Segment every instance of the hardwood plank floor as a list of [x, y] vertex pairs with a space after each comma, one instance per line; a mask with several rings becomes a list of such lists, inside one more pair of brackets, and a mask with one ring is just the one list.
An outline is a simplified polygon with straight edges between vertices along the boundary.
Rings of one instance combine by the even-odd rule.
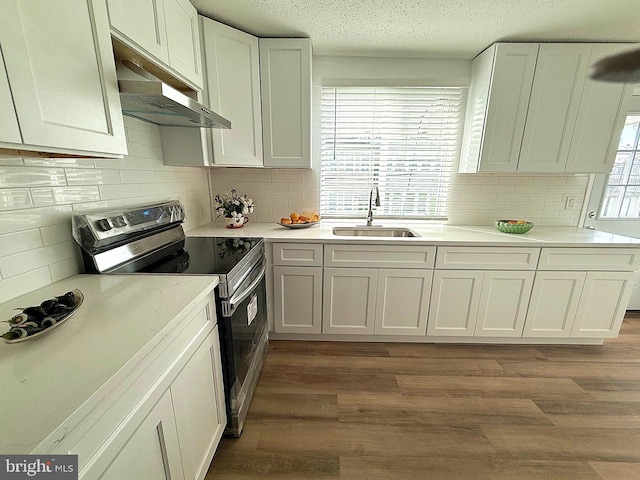
[[267, 479], [378, 480], [401, 479], [468, 480], [627, 480], [640, 478], [640, 315], [632, 314], [625, 319], [620, 336], [601, 346], [523, 346], [404, 344], [271, 341], [268, 357], [253, 399], [243, 434], [239, 439], [223, 438], [206, 479]]

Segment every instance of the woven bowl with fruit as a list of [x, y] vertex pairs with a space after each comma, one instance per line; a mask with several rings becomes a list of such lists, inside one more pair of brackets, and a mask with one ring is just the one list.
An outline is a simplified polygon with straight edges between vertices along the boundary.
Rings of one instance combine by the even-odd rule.
[[532, 229], [534, 225], [534, 223], [523, 220], [497, 220], [494, 222], [495, 228], [504, 233], [519, 234], [525, 233]]

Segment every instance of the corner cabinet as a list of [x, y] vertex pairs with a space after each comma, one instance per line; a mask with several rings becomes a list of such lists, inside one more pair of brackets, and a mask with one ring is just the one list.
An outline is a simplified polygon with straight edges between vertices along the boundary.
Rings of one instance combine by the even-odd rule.
[[201, 16], [200, 20], [205, 74], [205, 99], [213, 110], [231, 121], [231, 130], [211, 130], [211, 166], [267, 167], [290, 168], [311, 168], [311, 44], [309, 39], [262, 39]]
[[[0, 70], [0, 104], [5, 107], [0, 117], [2, 136], [1, 148], [72, 155], [103, 156], [123, 155], [127, 153], [126, 140], [118, 91], [105, 2], [98, 0], [70, 0], [62, 3], [26, 0], [9, 0], [3, 3], [3, 12], [0, 16], [0, 45], [6, 71]], [[17, 131], [13, 111], [19, 127]]]
[[460, 165], [460, 173], [491, 172], [553, 173], [608, 173], [613, 165], [617, 135], [622, 128], [623, 112], [632, 93], [628, 85], [593, 81], [587, 77], [590, 66], [604, 56], [629, 48], [622, 44], [555, 43], [543, 44], [519, 43], [499, 43], [493, 45], [474, 59]]
[[259, 43], [261, 94], [262, 102], [264, 163], [265, 167], [311, 168], [311, 39], [280, 39], [260, 38]]
[[201, 90], [203, 86], [203, 78], [198, 17], [195, 7], [187, 0], [107, 0], [111, 30], [114, 38], [135, 51], [146, 59], [166, 70], [192, 87]]

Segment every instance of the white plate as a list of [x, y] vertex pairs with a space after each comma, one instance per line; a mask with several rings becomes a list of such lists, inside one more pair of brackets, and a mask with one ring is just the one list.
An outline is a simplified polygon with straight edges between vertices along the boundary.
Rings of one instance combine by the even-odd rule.
[[64, 323], [67, 319], [73, 315], [79, 306], [83, 303], [84, 297], [82, 293], [79, 289], [75, 289], [71, 291], [74, 293], [75, 301], [75, 307], [68, 313], [59, 319], [57, 323], [41, 331], [25, 337], [12, 340], [3, 339], [5, 343], [13, 344], [14, 343], [19, 343], [30, 340], [50, 332], [58, 327]]
[[311, 227], [319, 224], [320, 223], [318, 220], [317, 222], [313, 222], [294, 224], [287, 224], [278, 222], [277, 224], [286, 228], [294, 229], [305, 228]]

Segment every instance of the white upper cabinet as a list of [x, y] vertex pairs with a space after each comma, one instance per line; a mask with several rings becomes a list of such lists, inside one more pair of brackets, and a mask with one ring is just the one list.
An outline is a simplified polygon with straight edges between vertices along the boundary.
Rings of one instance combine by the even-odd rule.
[[166, 64], [169, 60], [165, 22], [164, 0], [107, 0], [110, 23], [113, 35], [117, 38], [126, 42], [140, 52], [145, 52]]
[[0, 147], [44, 152], [86, 155], [121, 155], [127, 153], [125, 136], [105, 4], [99, 0], [70, 0], [63, 2], [52, 2], [45, 0], [8, 0], [3, 3], [3, 11], [0, 17], [0, 43], [14, 107], [10, 107], [5, 79], [0, 80], [0, 101], [10, 109], [14, 108], [21, 134], [21, 141], [16, 136], [15, 125], [5, 107], [0, 117], [3, 126], [13, 124], [8, 141], [20, 143], [1, 143]]
[[210, 108], [231, 122], [231, 130], [211, 130], [213, 149], [213, 166], [263, 166], [262, 129], [258, 38], [201, 16], [203, 54], [206, 72], [206, 89]]
[[[596, 81], [587, 77], [585, 82], [566, 167], [566, 172], [598, 172], [609, 173], [612, 168], [625, 117], [632, 94], [633, 86], [619, 83]], [[611, 44], [602, 44], [593, 46], [589, 63], [591, 65], [603, 57], [623, 51], [628, 51], [629, 45]]]
[[630, 95], [630, 89], [623, 84], [614, 84], [591, 81], [588, 77], [589, 66], [600, 58], [624, 47], [618, 44], [560, 43], [540, 44], [520, 43], [506, 44], [500, 43], [492, 46], [474, 60], [460, 166], [460, 172], [585, 173], [608, 173], [613, 163], [612, 140], [621, 128], [620, 112]]
[[1, 48], [0, 49], [0, 142], [21, 143], [21, 137], [16, 114], [5, 68], [4, 67], [4, 61]]
[[522, 139], [538, 50], [538, 44], [515, 44], [494, 44], [473, 60], [472, 68], [472, 80], [469, 93], [463, 140], [463, 149], [459, 169], [464, 172], [516, 172]]
[[199, 29], [197, 11], [188, 0], [107, 0], [112, 34], [119, 41], [189, 85], [199, 90], [203, 87]]
[[259, 40], [260, 58], [260, 72], [262, 103], [264, 162], [265, 167], [311, 168], [311, 40], [306, 38], [296, 39], [273, 39], [265, 38]]

